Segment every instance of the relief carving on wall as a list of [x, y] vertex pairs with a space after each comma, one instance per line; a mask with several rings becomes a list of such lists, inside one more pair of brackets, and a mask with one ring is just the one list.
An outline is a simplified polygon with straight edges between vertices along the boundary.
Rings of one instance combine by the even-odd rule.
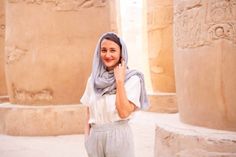
[[108, 0], [8, 0], [9, 3], [24, 3], [29, 4], [44, 5], [44, 4], [52, 6], [52, 9], [56, 11], [77, 11], [84, 8], [100, 7], [104, 7], [106, 5], [106, 1]]
[[11, 64], [15, 62], [20, 60], [25, 54], [26, 56], [26, 54], [28, 50], [26, 49], [19, 48], [18, 46], [14, 46], [10, 47], [6, 47], [6, 55], [7, 53], [6, 58], [6, 64]]
[[0, 38], [4, 38], [5, 32], [5, 27], [4, 18], [4, 14], [0, 14]]
[[225, 39], [230, 41], [234, 44], [236, 44], [236, 0], [209, 0], [208, 2], [201, 0], [197, 0], [189, 2], [185, 1], [176, 6], [175, 11], [175, 36], [176, 46], [180, 48], [191, 48], [198, 47], [210, 44], [215, 40], [221, 39]]
[[171, 5], [172, 6], [168, 6], [162, 7], [164, 6], [156, 7], [154, 8], [147, 13], [147, 17], [148, 19], [147, 18], [148, 25], [147, 23], [148, 29], [148, 31], [152, 31], [157, 29], [161, 29], [167, 27], [173, 23], [173, 16], [172, 12], [173, 6]]
[[46, 102], [44, 101], [48, 102], [53, 99], [53, 91], [50, 89], [46, 88], [39, 91], [30, 91], [22, 89], [17, 88], [14, 84], [12, 84], [13, 96], [15, 100], [19, 103], [24, 103], [41, 102]]

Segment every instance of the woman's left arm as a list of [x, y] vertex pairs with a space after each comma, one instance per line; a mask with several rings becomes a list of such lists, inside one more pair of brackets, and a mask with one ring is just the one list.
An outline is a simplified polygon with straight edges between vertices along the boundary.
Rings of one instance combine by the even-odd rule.
[[135, 112], [136, 107], [133, 103], [128, 100], [125, 88], [125, 79], [126, 69], [126, 65], [123, 59], [121, 63], [122, 64], [120, 64], [114, 68], [114, 72], [116, 81], [116, 106], [119, 116], [123, 119], [127, 118], [134, 110]]

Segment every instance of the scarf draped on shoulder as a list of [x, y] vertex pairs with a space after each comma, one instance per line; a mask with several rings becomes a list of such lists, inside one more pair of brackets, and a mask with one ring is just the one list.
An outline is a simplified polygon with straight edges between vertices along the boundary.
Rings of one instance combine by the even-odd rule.
[[[102, 38], [108, 33], [104, 33], [100, 38], [97, 44], [94, 54], [92, 72], [91, 77], [93, 85], [94, 90], [97, 96], [101, 96], [105, 94], [115, 94], [116, 92], [116, 86], [114, 72], [113, 70], [109, 71], [107, 71], [100, 57], [100, 52], [101, 42]], [[149, 105], [144, 82], [144, 77], [142, 73], [136, 70], [131, 70], [127, 67], [126, 73], [125, 82], [131, 77], [135, 75], [137, 75], [140, 79], [141, 89], [140, 98], [139, 100], [141, 105], [141, 109], [148, 109]], [[123, 40], [119, 37], [121, 45], [122, 45], [121, 55], [127, 65], [128, 62], [128, 55], [126, 46]], [[112, 32], [107, 32], [110, 33], [114, 34], [117, 36], [116, 34]]]

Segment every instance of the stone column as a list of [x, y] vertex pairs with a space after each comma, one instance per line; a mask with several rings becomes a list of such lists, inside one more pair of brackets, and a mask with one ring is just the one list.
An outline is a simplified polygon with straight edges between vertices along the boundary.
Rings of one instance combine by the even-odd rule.
[[102, 33], [111, 29], [109, 10], [110, 6], [108, 1], [97, 0], [63, 1], [16, 1], [9, 0], [6, 4], [6, 46], [7, 64], [6, 69], [9, 95], [11, 103], [26, 104], [33, 105], [38, 104], [42, 105], [47, 104], [71, 104], [78, 103], [83, 91], [89, 74], [91, 69], [91, 63], [94, 50], [98, 38]]
[[173, 60], [173, 30], [172, 32], [173, 26], [173, 0], [164, 0], [166, 1], [158, 0], [146, 0], [147, 10], [147, 16], [148, 48], [149, 64], [153, 93], [150, 97], [150, 101], [152, 105], [151, 110], [159, 112], [176, 112], [177, 108], [175, 96], [175, 82]]
[[72, 0], [65, 1], [57, 0], [34, 0], [7, 0], [6, 5], [6, 66], [7, 86], [11, 104], [4, 104], [0, 106], [0, 133], [15, 135], [55, 135], [79, 133], [83, 133], [85, 117], [85, 107], [80, 105], [80, 98], [83, 94], [88, 77], [91, 71], [92, 59], [96, 44], [101, 34], [108, 31], [117, 31], [116, 16], [116, 0], [80, 0], [76, 1]]
[[5, 57], [4, 52], [4, 48], [5, 32], [5, 12], [4, 1], [0, 1], [0, 103], [6, 98], [7, 92], [6, 84], [5, 73], [5, 66], [4, 64], [5, 60], [4, 55]]
[[236, 1], [234, 0], [181, 0], [175, 0], [174, 4], [174, 54], [176, 78], [176, 90], [179, 110], [179, 114], [167, 115], [164, 123], [157, 124], [156, 128], [155, 147], [155, 157], [218, 157], [222, 156], [227, 157], [236, 157], [236, 90], [236, 11]]
[[197, 1], [193, 0], [187, 1], [176, 0], [175, 3], [175, 59], [177, 93], [180, 116], [181, 120], [187, 123], [206, 127], [227, 130], [232, 130], [236, 131], [236, 77], [236, 1], [234, 0], [229, 1], [223, 0], [215, 0]]
[[147, 3], [147, 18], [148, 40], [148, 47], [151, 78], [154, 92], [175, 92], [174, 67], [173, 64], [173, 43], [172, 38], [173, 20], [173, 0], [167, 0], [164, 1], [160, 0], [148, 0]]

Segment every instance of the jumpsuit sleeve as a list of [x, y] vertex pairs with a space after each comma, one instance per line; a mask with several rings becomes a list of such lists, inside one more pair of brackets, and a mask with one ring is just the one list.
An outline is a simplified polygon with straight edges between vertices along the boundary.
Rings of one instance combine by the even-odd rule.
[[89, 106], [90, 104], [89, 105], [90, 101], [89, 102], [90, 98], [92, 89], [91, 78], [90, 76], [87, 81], [86, 87], [84, 92], [80, 100], [81, 103], [86, 106]]

